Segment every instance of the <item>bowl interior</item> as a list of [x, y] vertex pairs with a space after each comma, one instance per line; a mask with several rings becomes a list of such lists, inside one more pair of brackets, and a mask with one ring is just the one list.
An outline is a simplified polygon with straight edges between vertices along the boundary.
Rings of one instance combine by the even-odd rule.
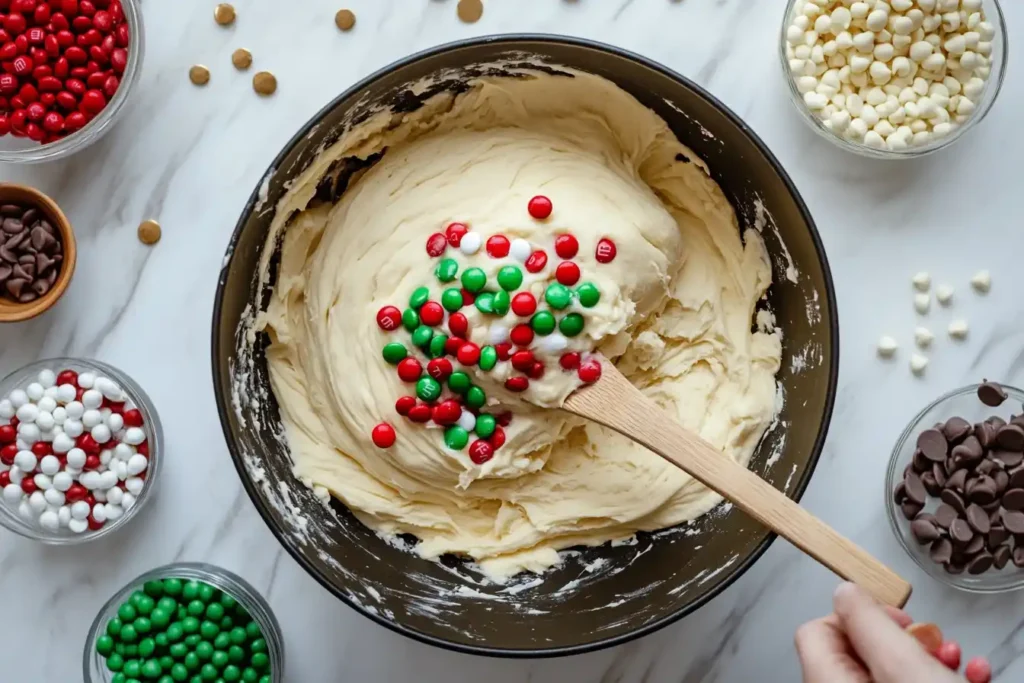
[[[276, 203], [286, 191], [285, 181], [302, 171], [323, 146], [336, 140], [344, 127], [363, 120], [374, 105], [386, 104], [400, 111], [414, 110], [436, 91], [465, 91], [468, 77], [506, 74], [501, 63], [533, 66], [566, 77], [557, 64], [608, 77], [663, 117], [682, 141], [707, 161], [712, 175], [735, 205], [741, 226], [761, 229], [771, 253], [775, 280], [767, 304], [785, 331], [781, 380], [784, 408], [756, 452], [752, 469], [795, 498], [803, 491], [820, 451], [830, 417], [835, 388], [838, 354], [835, 304], [828, 267], [810, 217], [792, 185], [748, 128], [700, 89], [645, 59], [593, 43], [543, 36], [505, 36], [445, 46], [408, 59], [368, 78], [326, 107], [286, 147], [250, 201], [234, 234], [218, 291], [213, 328], [214, 379], [224, 432], [247, 491], [276, 535], [297, 560], [329, 590], [383, 625], [432, 643], [478, 653], [533, 656], [571, 653], [611, 644], [647, 632], [698, 607], [737, 577], [769, 545], [769, 533], [727, 504], [692, 524], [652, 534], [641, 533], [633, 544], [580, 549], [543, 577], [524, 576], [505, 586], [487, 585], [458, 559], [428, 562], [374, 535], [337, 502], [329, 512], [310, 491], [294, 480], [274, 398], [269, 388], [261, 338], [254, 346], [238, 335], [243, 314], [260, 307], [264, 295], [254, 277]], [[436, 77], [428, 92], [413, 92], [408, 86], [427, 75]]]

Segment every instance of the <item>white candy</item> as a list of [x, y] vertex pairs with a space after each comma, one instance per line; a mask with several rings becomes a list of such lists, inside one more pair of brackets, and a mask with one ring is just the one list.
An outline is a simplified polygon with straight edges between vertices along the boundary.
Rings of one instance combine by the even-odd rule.
[[910, 366], [912, 373], [918, 376], [923, 374], [929, 362], [927, 358], [919, 354], [915, 353], [911, 355]]
[[145, 471], [148, 467], [148, 459], [144, 456], [140, 454], [136, 454], [131, 457], [127, 463], [127, 471], [129, 475], [136, 475]]
[[21, 469], [15, 465], [11, 467], [8, 471], [8, 473], [11, 483], [18, 485], [20, 485], [25, 476]]
[[898, 349], [898, 344], [896, 340], [889, 336], [884, 336], [879, 339], [877, 346], [878, 355], [884, 358], [890, 358], [895, 354]]
[[72, 519], [81, 520], [87, 519], [91, 510], [89, 503], [83, 500], [79, 500], [71, 505], [70, 510]]
[[56, 427], [63, 425], [67, 418], [66, 408], [59, 406], [53, 410], [52, 415]]
[[62, 427], [64, 433], [69, 437], [76, 438], [84, 433], [84, 426], [82, 422], [76, 419], [67, 419]]
[[122, 517], [124, 513], [123, 508], [119, 505], [112, 504], [108, 502], [105, 507], [107, 519], [110, 522], [116, 521]]
[[43, 492], [37, 490], [30, 495], [28, 499], [28, 503], [32, 510], [37, 516], [47, 509], [47, 502]]
[[111, 429], [105, 424], [100, 423], [94, 426], [91, 431], [92, 438], [99, 444], [107, 443], [111, 438]]
[[105, 522], [107, 520], [106, 507], [104, 504], [98, 503], [92, 508], [92, 516], [96, 522], [101, 523]]
[[81, 474], [82, 470], [81, 468], [74, 468], [70, 466], [65, 467], [65, 471], [74, 478], [78, 477]]
[[39, 382], [33, 382], [26, 387], [25, 392], [28, 398], [33, 401], [39, 401], [45, 394], [45, 389]]
[[53, 415], [49, 412], [41, 411], [40, 412], [35, 421], [36, 425], [40, 428], [41, 432], [52, 432], [52, 431], [56, 425]]
[[92, 490], [100, 487], [101, 481], [101, 473], [94, 471], [83, 472], [79, 478], [79, 483], [87, 489]]
[[102, 423], [103, 419], [99, 410], [95, 409], [87, 409], [84, 413], [81, 420], [84, 428], [89, 430]]
[[470, 231], [463, 236], [460, 242], [459, 248], [462, 253], [466, 255], [472, 255], [478, 252], [482, 244], [482, 238], [479, 232]]
[[37, 377], [38, 383], [46, 389], [55, 386], [56, 380], [56, 375], [51, 369], [42, 369]]
[[115, 472], [109, 470], [101, 473], [99, 476], [99, 485], [97, 488], [102, 491], [110, 490], [116, 488], [119, 480]]
[[30, 521], [34, 519], [36, 515], [29, 504], [27, 499], [23, 499], [19, 504], [18, 509], [18, 513], [24, 520]]
[[948, 285], [939, 285], [936, 289], [936, 298], [939, 303], [944, 306], [948, 306], [952, 301], [954, 293], [954, 289]]
[[67, 528], [71, 519], [70, 510], [69, 506], [65, 505], [61, 505], [57, 512], [60, 527]]
[[133, 494], [129, 493], [124, 493], [122, 501], [121, 506], [125, 512], [129, 511], [136, 503], [136, 498]]
[[8, 420], [16, 415], [16, 410], [15, 408], [9, 399], [0, 400], [0, 419]]
[[128, 472], [127, 463], [123, 461], [115, 461], [111, 470], [115, 472], [119, 480], [126, 480], [129, 476]]
[[68, 424], [73, 421], [69, 421], [64, 424], [65, 432], [55, 433], [52, 444], [52, 448], [55, 453], [68, 453], [74, 448], [75, 442], [71, 434], [66, 433], [66, 429]]
[[65, 405], [67, 417], [74, 420], [80, 420], [84, 413], [85, 409], [81, 402], [74, 400]]
[[84, 389], [91, 389], [93, 388], [97, 378], [95, 374], [90, 372], [83, 372], [78, 375], [78, 386]]
[[57, 531], [60, 526], [59, 517], [57, 511], [47, 510], [40, 515], [38, 520], [41, 527], [49, 531]]
[[92, 493], [95, 500], [102, 503], [105, 503], [107, 499], [106, 492], [104, 489], [95, 489]]
[[56, 397], [58, 402], [62, 404], [69, 404], [76, 401], [77, 391], [73, 385], [67, 384], [63, 384], [58, 387]]
[[26, 403], [18, 409], [16, 414], [20, 422], [34, 422], [39, 414], [39, 409], [35, 403]]
[[6, 502], [11, 505], [16, 505], [21, 501], [24, 492], [18, 484], [11, 483], [3, 488], [3, 497]]
[[88, 528], [88, 522], [84, 519], [78, 519], [72, 518], [68, 523], [68, 528], [73, 532], [77, 534], [84, 533]]
[[105, 418], [105, 422], [111, 433], [115, 434], [121, 430], [124, 426], [124, 421], [122, 415], [113, 412], [111, 415]]
[[111, 461], [113, 457], [113, 451], [109, 449], [105, 449], [100, 452], [99, 459], [102, 466], [108, 466]]
[[123, 498], [124, 491], [120, 488], [115, 486], [115, 487], [106, 492], [107, 497], [107, 501], [109, 504], [120, 505]]
[[926, 292], [929, 290], [931, 283], [931, 278], [929, 272], [921, 271], [913, 276], [912, 281], [913, 286], [920, 292]]
[[982, 270], [975, 274], [972, 278], [970, 282], [973, 288], [980, 293], [986, 293], [990, 291], [991, 287], [991, 276], [988, 270]]
[[145, 434], [142, 428], [138, 427], [131, 427], [127, 429], [126, 428], [122, 441], [123, 442], [130, 445], [137, 446], [145, 441]]
[[91, 409], [99, 411], [98, 410], [102, 404], [103, 396], [101, 392], [95, 389], [89, 389], [83, 393], [81, 402], [87, 411]]
[[18, 389], [11, 391], [8, 397], [9, 401], [16, 410], [30, 401], [25, 391]]
[[103, 397], [115, 402], [120, 402], [123, 398], [123, 392], [120, 386], [112, 380], [104, 377], [96, 379], [95, 388], [100, 391]]
[[37, 406], [40, 412], [47, 412], [52, 413], [57, 407], [57, 402], [51, 396], [45, 396], [37, 402]]
[[65, 495], [52, 487], [44, 492], [44, 498], [48, 504], [58, 508], [65, 503]]
[[40, 460], [39, 465], [40, 472], [46, 475], [52, 476], [61, 470], [61, 465], [60, 461], [55, 455], [46, 455]]
[[119, 443], [113, 450], [114, 456], [119, 460], [126, 462], [135, 452], [133, 448], [123, 443]]
[[537, 338], [536, 343], [537, 347], [543, 352], [551, 354], [557, 354], [565, 350], [568, 346], [568, 340], [561, 334], [556, 332], [549, 335]]
[[57, 491], [66, 492], [71, 486], [74, 483], [71, 475], [66, 470], [58, 473], [53, 477], [53, 486]]
[[[137, 477], [131, 477], [125, 481], [125, 490], [136, 497], [140, 495], [145, 485], [145, 481]], [[470, 432], [475, 426], [476, 417], [470, 412], [465, 410], [461, 413], [458, 424]], [[467, 414], [473, 421], [473, 427], [465, 428], [464, 419], [468, 422]]]
[[930, 309], [931, 297], [925, 293], [919, 293], [914, 296], [914, 309], [920, 314], [925, 315]]
[[26, 473], [30, 473], [34, 471], [39, 463], [37, 457], [33, 452], [26, 450], [17, 452], [13, 461], [20, 469]]
[[969, 330], [967, 322], [964, 320], [953, 320], [948, 327], [948, 333], [950, 337], [956, 340], [962, 340], [966, 338]]

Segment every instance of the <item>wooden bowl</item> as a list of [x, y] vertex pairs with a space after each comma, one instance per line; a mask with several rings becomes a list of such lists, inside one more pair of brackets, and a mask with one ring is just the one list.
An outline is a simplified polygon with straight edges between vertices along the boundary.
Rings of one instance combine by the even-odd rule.
[[59, 274], [52, 288], [43, 296], [33, 301], [26, 303], [13, 302], [4, 296], [0, 296], [0, 322], [20, 322], [36, 317], [49, 309], [61, 298], [68, 286], [74, 273], [77, 257], [76, 241], [72, 227], [68, 219], [55, 202], [48, 196], [33, 188], [18, 184], [0, 183], [0, 204], [7, 202], [32, 205], [37, 207], [60, 233], [63, 246], [64, 259], [60, 266]]

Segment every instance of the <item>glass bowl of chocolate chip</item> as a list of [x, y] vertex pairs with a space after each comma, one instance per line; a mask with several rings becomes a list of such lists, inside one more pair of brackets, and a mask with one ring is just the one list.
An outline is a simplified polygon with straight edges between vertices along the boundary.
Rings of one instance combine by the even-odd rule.
[[22, 321], [38, 316], [52, 307], [63, 294], [71, 280], [76, 265], [76, 244], [71, 224], [55, 202], [40, 191], [23, 185], [0, 183], [0, 323]]
[[898, 439], [888, 467], [885, 500], [892, 531], [909, 554], [931, 577], [962, 590], [981, 593], [1002, 592], [1024, 588], [1024, 396], [1023, 390], [986, 380], [946, 394], [929, 405], [914, 418]]

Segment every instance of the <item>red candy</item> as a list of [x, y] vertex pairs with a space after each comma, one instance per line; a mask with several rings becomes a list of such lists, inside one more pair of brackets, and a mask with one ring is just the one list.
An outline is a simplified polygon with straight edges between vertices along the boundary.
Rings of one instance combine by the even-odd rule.
[[101, 449], [99, 445], [88, 432], [79, 436], [76, 440], [76, 446], [86, 452], [87, 454], [98, 455]]
[[398, 414], [405, 416], [409, 414], [416, 404], [416, 398], [412, 396], [401, 396], [396, 401], [395, 407]]
[[433, 301], [427, 301], [420, 309], [419, 314], [422, 323], [429, 326], [437, 326], [443, 321], [444, 315], [444, 310], [440, 303]]
[[432, 411], [432, 418], [434, 422], [440, 425], [451, 425], [456, 423], [461, 415], [462, 409], [458, 401], [452, 399], [448, 399], [437, 404]]
[[542, 250], [536, 250], [527, 259], [524, 265], [528, 272], [537, 273], [544, 269], [547, 263], [547, 254]]
[[464, 288], [460, 289], [463, 299], [463, 305], [468, 306], [473, 305], [476, 299], [476, 295], [474, 293], [470, 292]]
[[524, 317], [531, 316], [536, 312], [537, 302], [534, 296], [528, 292], [521, 292], [512, 297], [511, 304], [511, 309], [517, 316]]
[[965, 668], [965, 676], [970, 683], [987, 683], [991, 680], [992, 672], [991, 667], [987, 660], [981, 657], [975, 657], [968, 661]]
[[545, 370], [545, 365], [540, 361], [534, 361], [534, 362], [528, 372], [530, 379], [540, 379], [543, 377]]
[[569, 261], [565, 261], [556, 266], [556, 280], [561, 284], [567, 286], [575, 285], [579, 281], [581, 274], [579, 266], [573, 262]]
[[570, 259], [576, 256], [578, 252], [579, 246], [578, 240], [573, 236], [568, 234], [558, 235], [555, 241], [555, 251], [558, 256], [563, 259]]
[[84, 486], [79, 483], [75, 482], [70, 487], [65, 494], [65, 498], [68, 503], [73, 503], [84, 499], [88, 496], [88, 491]]
[[960, 645], [954, 641], [944, 641], [935, 655], [945, 666], [953, 671], [958, 671], [960, 666], [962, 655]]
[[85, 470], [95, 470], [100, 467], [101, 463], [99, 456], [91, 454], [87, 456], [84, 467]]
[[427, 239], [426, 246], [426, 250], [429, 256], [434, 257], [440, 256], [445, 252], [448, 243], [445, 235], [438, 233], [434, 233]]
[[397, 307], [391, 306], [384, 306], [378, 311], [376, 319], [378, 326], [385, 331], [391, 331], [397, 329], [401, 323], [401, 312]]
[[569, 352], [564, 354], [560, 357], [559, 362], [562, 368], [568, 370], [572, 370], [576, 368], [580, 365], [581, 357], [579, 353], [575, 352]]
[[455, 356], [461, 347], [465, 342], [465, 340], [458, 337], [449, 337], [445, 343], [445, 354]]
[[143, 423], [142, 413], [136, 409], [132, 409], [130, 410], [124, 411], [123, 416], [124, 423], [126, 427], [141, 427]]
[[415, 382], [422, 376], [422, 367], [419, 361], [414, 358], [408, 357], [398, 363], [397, 370], [400, 379], [406, 382]]
[[488, 440], [493, 450], [497, 450], [503, 446], [506, 440], [506, 435], [501, 426], [496, 427], [494, 432]]
[[411, 421], [418, 423], [427, 423], [431, 418], [432, 413], [431, 408], [428, 404], [423, 403], [419, 403], [409, 411], [408, 416]]
[[25, 493], [30, 495], [38, 490], [38, 487], [35, 482], [33, 477], [27, 476], [22, 479], [20, 486]]
[[505, 257], [509, 254], [510, 246], [510, 241], [504, 235], [494, 235], [487, 240], [486, 245], [486, 252], [493, 258], [501, 258]]
[[396, 440], [396, 433], [394, 429], [390, 424], [384, 423], [380, 423], [374, 427], [371, 433], [371, 437], [374, 444], [378, 447], [383, 449], [392, 446]]
[[552, 212], [553, 206], [551, 201], [547, 196], [539, 195], [530, 199], [528, 203], [528, 211], [531, 216], [536, 219], [541, 220], [548, 218]]
[[528, 378], [523, 376], [515, 376], [509, 378], [504, 385], [507, 390], [514, 392], [523, 392], [528, 388], [529, 384]]
[[453, 373], [453, 367], [451, 362], [445, 358], [436, 358], [429, 361], [427, 365], [427, 374], [434, 379], [440, 382], [448, 378]]
[[454, 222], [449, 224], [445, 232], [448, 244], [455, 248], [459, 247], [463, 236], [469, 231], [468, 227], [462, 223]]
[[595, 252], [595, 257], [598, 262], [604, 264], [610, 263], [616, 257], [617, 251], [615, 244], [609, 238], [602, 238], [598, 243]]
[[479, 362], [481, 352], [479, 346], [471, 342], [463, 342], [459, 348], [457, 354], [457, 358], [462, 365], [471, 366]]
[[4, 446], [0, 450], [0, 462], [7, 466], [12, 466], [14, 463], [14, 459], [18, 451], [17, 445], [12, 443]]
[[535, 359], [533, 353], [527, 350], [522, 350], [511, 355], [511, 363], [514, 368], [523, 372], [529, 372], [533, 366]]
[[502, 361], [506, 361], [510, 359], [511, 354], [513, 346], [509, 343], [501, 343], [494, 346], [497, 354], [498, 359]]
[[87, 519], [88, 527], [90, 530], [95, 531], [100, 529], [105, 525], [105, 521], [101, 522], [96, 520], [92, 514], [90, 514]]
[[477, 439], [469, 447], [470, 460], [477, 465], [481, 465], [492, 459], [494, 450], [490, 443], [486, 441]]
[[466, 338], [468, 334], [468, 319], [464, 314], [457, 312], [450, 314], [448, 322], [448, 327], [451, 334], [457, 337]]
[[514, 327], [510, 334], [511, 341], [516, 345], [522, 347], [528, 347], [532, 342], [534, 338], [534, 331], [529, 325], [523, 324], [519, 324]]
[[0, 444], [12, 443], [16, 441], [16, 430], [13, 424], [0, 426]]
[[592, 384], [600, 379], [602, 372], [600, 362], [593, 360], [589, 360], [580, 364], [577, 372], [580, 380], [587, 384]]
[[512, 419], [512, 413], [507, 411], [494, 416], [498, 425], [503, 427], [507, 427], [511, 423]]
[[39, 458], [53, 453], [51, 443], [41, 441], [33, 444], [30, 450]]
[[3, 471], [5, 472], [0, 472], [0, 489], [4, 488], [11, 483], [10, 479], [10, 475], [8, 471]]

